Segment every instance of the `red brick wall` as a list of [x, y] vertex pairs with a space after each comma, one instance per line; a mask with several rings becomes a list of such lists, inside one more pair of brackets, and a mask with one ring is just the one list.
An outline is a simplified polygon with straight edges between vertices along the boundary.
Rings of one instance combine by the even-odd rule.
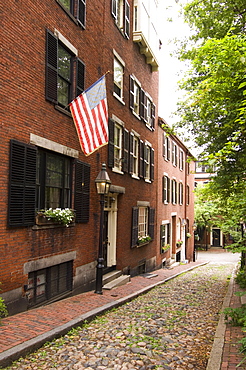
[[[129, 108], [129, 75], [134, 74], [142, 84], [142, 88], [151, 96], [156, 106], [156, 116], [158, 105], [158, 72], [153, 72], [145, 60], [145, 56], [140, 54], [139, 47], [130, 40], [125, 39], [117, 28], [111, 14], [110, 1], [104, 2], [97, 0], [87, 2], [86, 30], [79, 28], [55, 0], [36, 3], [28, 0], [20, 4], [14, 0], [10, 0], [7, 4], [2, 6], [2, 31], [3, 35], [1, 60], [2, 74], [1, 135], [0, 154], [1, 158], [0, 199], [0, 229], [2, 258], [0, 264], [0, 279], [2, 291], [4, 292], [23, 287], [27, 282], [27, 276], [23, 272], [23, 266], [26, 262], [75, 250], [77, 258], [74, 262], [74, 272], [76, 267], [95, 261], [98, 253], [99, 215], [99, 198], [95, 191], [94, 181], [101, 168], [102, 161], [107, 163], [107, 145], [87, 158], [81, 153], [75, 128], [72, 119], [54, 108], [53, 104], [45, 100], [45, 32], [47, 27], [53, 33], [55, 28], [78, 50], [78, 56], [85, 64], [85, 87], [87, 88], [108, 70], [107, 81], [108, 107], [110, 117], [114, 114], [125, 122], [127, 130], [133, 128], [141, 135], [141, 139], [149, 141], [155, 150], [155, 156], [157, 160], [157, 130], [152, 132], [132, 114]], [[91, 183], [90, 220], [88, 224], [80, 224], [70, 228], [46, 230], [34, 230], [30, 227], [8, 229], [7, 225], [9, 158], [9, 143], [12, 138], [26, 143], [30, 143], [30, 133], [46, 138], [79, 151], [79, 159], [91, 164]], [[156, 186], [158, 182], [157, 167], [155, 165], [155, 181], [151, 184], [132, 179], [129, 174], [119, 175], [107, 169], [113, 184], [125, 187], [125, 194], [118, 196], [117, 256], [117, 268], [124, 269], [127, 265], [134, 269], [140, 260], [153, 258], [156, 253], [156, 244], [159, 234], [156, 228], [156, 239], [146, 247], [135, 249], [130, 249], [132, 207], [139, 201], [148, 201], [151, 207], [156, 208]], [[113, 48], [121, 56], [126, 65], [124, 77], [124, 106], [113, 95]], [[129, 1], [131, 8], [131, 31], [132, 27], [133, 1]]]

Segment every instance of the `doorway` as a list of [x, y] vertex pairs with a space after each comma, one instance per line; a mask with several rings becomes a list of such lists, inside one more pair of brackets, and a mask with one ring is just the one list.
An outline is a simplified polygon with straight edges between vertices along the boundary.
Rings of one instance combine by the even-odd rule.
[[221, 230], [218, 228], [213, 228], [212, 231], [212, 245], [216, 247], [220, 247], [221, 245]]
[[108, 271], [113, 269], [116, 265], [116, 247], [117, 225], [117, 194], [110, 194], [105, 198], [104, 217], [104, 227], [103, 246], [104, 266]]

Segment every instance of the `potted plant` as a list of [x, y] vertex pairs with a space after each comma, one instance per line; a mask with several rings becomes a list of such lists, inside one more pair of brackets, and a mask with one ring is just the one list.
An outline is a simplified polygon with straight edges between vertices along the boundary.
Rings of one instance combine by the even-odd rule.
[[191, 236], [192, 235], [188, 232], [186, 235], [187, 238], [190, 238]]
[[75, 212], [71, 209], [67, 208], [63, 209], [59, 208], [55, 208], [55, 209], [50, 208], [47, 210], [43, 210], [38, 212], [36, 218], [36, 224], [39, 225], [47, 225], [57, 224], [64, 225], [67, 227], [74, 222], [75, 218]]

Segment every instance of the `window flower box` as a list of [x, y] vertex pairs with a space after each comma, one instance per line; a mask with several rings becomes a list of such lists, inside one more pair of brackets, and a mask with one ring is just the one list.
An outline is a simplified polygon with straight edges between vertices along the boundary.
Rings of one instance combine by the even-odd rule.
[[141, 247], [140, 246], [146, 245], [152, 240], [150, 236], [146, 235], [148, 236], [143, 236], [138, 238], [137, 245], [137, 246]]
[[167, 252], [170, 248], [171, 246], [168, 244], [167, 244], [163, 246], [162, 249], [162, 253], [163, 253]]
[[183, 242], [182, 240], [178, 240], [176, 243], [177, 248], [180, 248], [182, 246]]
[[36, 225], [41, 226], [53, 225], [57, 225], [66, 226], [67, 227], [75, 222], [75, 212], [72, 210], [68, 208], [63, 209], [59, 208], [54, 209], [50, 208], [50, 209], [42, 211], [37, 212], [36, 219]]

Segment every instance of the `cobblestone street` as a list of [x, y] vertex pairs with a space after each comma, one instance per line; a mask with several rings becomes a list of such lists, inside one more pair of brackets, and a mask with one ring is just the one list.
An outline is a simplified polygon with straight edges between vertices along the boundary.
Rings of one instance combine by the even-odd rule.
[[212, 346], [223, 300], [226, 294], [229, 280], [235, 264], [220, 264], [213, 262], [185, 273], [155, 288], [130, 302], [103, 315], [98, 317], [81, 328], [72, 331], [60, 339], [54, 340], [26, 358], [20, 360], [7, 369], [30, 369], [36, 370], [41, 369], [75, 370], [92, 369], [120, 370], [133, 369], [145, 370], [150, 369], [183, 370], [191, 369], [196, 370], [205, 370]]

